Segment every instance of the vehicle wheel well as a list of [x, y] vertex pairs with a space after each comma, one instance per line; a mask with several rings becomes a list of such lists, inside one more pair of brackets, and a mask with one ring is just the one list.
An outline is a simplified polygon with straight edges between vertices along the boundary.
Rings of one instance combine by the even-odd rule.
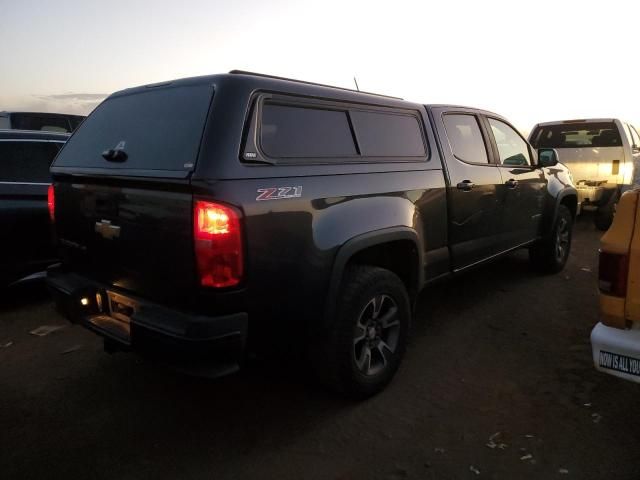
[[371, 265], [386, 269], [396, 274], [406, 286], [409, 296], [413, 300], [417, 294], [418, 286], [419, 258], [417, 247], [413, 241], [409, 240], [398, 240], [374, 245], [357, 252], [349, 260], [349, 265]]
[[569, 210], [571, 213], [573, 218], [577, 217], [576, 216], [577, 210], [577, 197], [573, 195], [568, 195], [562, 199], [560, 203], [560, 204], [566, 206]]

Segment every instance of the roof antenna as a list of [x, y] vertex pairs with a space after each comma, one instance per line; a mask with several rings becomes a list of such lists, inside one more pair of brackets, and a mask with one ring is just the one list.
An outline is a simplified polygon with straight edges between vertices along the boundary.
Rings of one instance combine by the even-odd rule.
[[353, 78], [356, 88], [356, 90], [359, 92], [360, 91], [359, 88], [355, 75]]

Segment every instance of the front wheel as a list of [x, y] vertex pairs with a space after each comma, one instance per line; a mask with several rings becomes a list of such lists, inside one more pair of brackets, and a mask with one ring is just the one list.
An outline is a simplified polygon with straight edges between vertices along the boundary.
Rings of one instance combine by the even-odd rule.
[[530, 260], [534, 268], [544, 273], [558, 273], [563, 269], [568, 259], [570, 253], [572, 237], [573, 217], [568, 208], [564, 205], [560, 205], [552, 229], [551, 233], [547, 239], [541, 241], [530, 248]]
[[388, 270], [377, 267], [356, 265], [348, 269], [342, 283], [342, 291], [338, 301], [336, 318], [324, 336], [313, 360], [318, 374], [325, 384], [331, 388], [352, 397], [365, 398], [378, 393], [391, 381], [399, 366], [405, 351], [411, 316], [410, 302], [405, 286], [398, 276]]

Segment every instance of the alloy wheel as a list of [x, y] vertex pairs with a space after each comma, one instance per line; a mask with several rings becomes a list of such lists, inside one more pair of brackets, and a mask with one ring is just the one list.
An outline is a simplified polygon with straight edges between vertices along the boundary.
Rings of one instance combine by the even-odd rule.
[[380, 294], [370, 299], [361, 312], [354, 330], [353, 351], [356, 366], [361, 373], [367, 376], [377, 375], [386, 368], [397, 349], [400, 335], [400, 321], [398, 317], [399, 311], [397, 304], [389, 295]]

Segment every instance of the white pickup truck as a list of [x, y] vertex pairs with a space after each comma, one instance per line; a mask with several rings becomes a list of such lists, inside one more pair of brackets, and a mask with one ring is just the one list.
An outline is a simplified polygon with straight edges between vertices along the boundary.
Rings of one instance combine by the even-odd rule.
[[640, 136], [632, 125], [616, 119], [581, 119], [539, 123], [532, 129], [529, 140], [535, 148], [557, 148], [558, 160], [570, 169], [578, 192], [578, 211], [587, 210], [595, 210], [594, 223], [599, 230], [607, 230], [612, 222], [616, 204], [622, 193], [638, 182], [640, 171]]

